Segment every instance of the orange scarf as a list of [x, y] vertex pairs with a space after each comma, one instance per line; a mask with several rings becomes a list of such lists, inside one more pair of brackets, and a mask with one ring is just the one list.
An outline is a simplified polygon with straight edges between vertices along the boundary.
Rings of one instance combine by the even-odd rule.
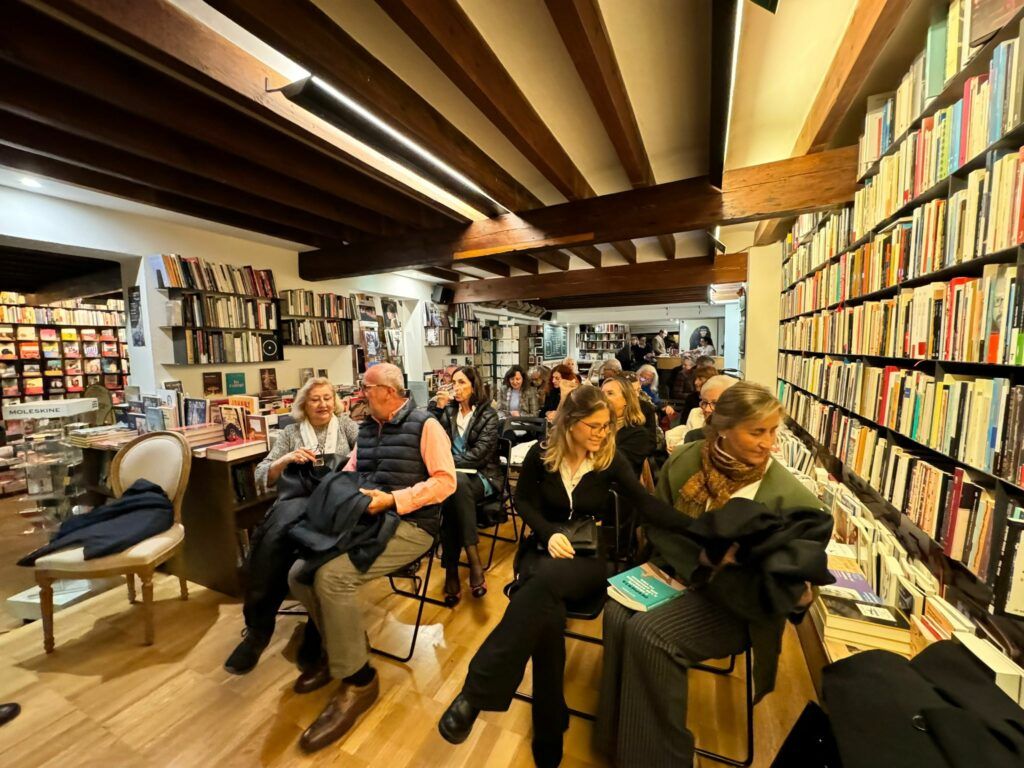
[[757, 466], [751, 466], [740, 462], [722, 449], [718, 440], [704, 442], [701, 454], [701, 469], [689, 478], [681, 487], [675, 508], [681, 511], [696, 506], [704, 510], [710, 500], [710, 509], [717, 509], [724, 505], [736, 491], [761, 479], [767, 468], [768, 460]]

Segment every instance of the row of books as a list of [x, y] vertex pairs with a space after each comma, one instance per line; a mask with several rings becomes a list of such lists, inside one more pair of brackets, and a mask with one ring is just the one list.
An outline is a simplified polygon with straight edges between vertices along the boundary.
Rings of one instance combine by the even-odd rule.
[[149, 262], [157, 276], [161, 288], [175, 288], [237, 294], [265, 298], [276, 298], [277, 292], [271, 269], [255, 269], [250, 265], [238, 266], [210, 262], [198, 257], [184, 257], [177, 254], [164, 254], [150, 258]]
[[21, 341], [16, 343], [0, 342], [0, 360], [56, 359], [119, 358], [126, 356], [127, 349], [118, 342], [95, 342]]
[[425, 339], [425, 346], [430, 347], [446, 346], [449, 347], [456, 345], [458, 336], [455, 329], [447, 327], [431, 327], [427, 326], [424, 331]]
[[[185, 329], [180, 338], [174, 340], [175, 354], [175, 363], [191, 365], [196, 364], [254, 362], [279, 359], [279, 345], [275, 334], [244, 331], [210, 331]], [[272, 355], [264, 355], [264, 341], [273, 347]]]
[[996, 558], [1003, 531], [994, 530], [1000, 519], [994, 495], [979, 482], [980, 478], [961, 467], [943, 466], [917, 452], [898, 446], [880, 430], [794, 389], [789, 401], [797, 420], [806, 420], [809, 432], [855, 474], [941, 546], [945, 555], [963, 565], [982, 581], [990, 581], [993, 554]]
[[894, 297], [816, 313], [780, 323], [779, 347], [786, 350], [1014, 365], [1024, 364], [1024, 326], [1015, 265], [988, 264], [980, 278], [962, 277], [900, 290]]
[[40, 363], [30, 362], [6, 362], [0, 361], [0, 379], [13, 379], [38, 375], [51, 376], [110, 373], [120, 373], [122, 369], [121, 365], [123, 360], [114, 358], [89, 358], [85, 359], [75, 358], [59, 359], [47, 359]]
[[97, 325], [124, 326], [124, 312], [81, 308], [73, 309], [53, 307], [15, 306], [0, 305], [0, 322], [14, 324], [47, 325], [60, 326], [64, 325], [87, 326]]
[[455, 319], [463, 321], [474, 321], [477, 319], [472, 304], [466, 303], [457, 303], [451, 306]]
[[321, 318], [325, 317], [352, 320], [355, 316], [354, 303], [351, 297], [332, 293], [322, 293], [309, 290], [289, 289], [280, 292], [282, 314], [296, 316], [311, 316]]
[[353, 330], [351, 321], [339, 320], [324, 320], [310, 319], [308, 320], [283, 320], [281, 327], [283, 343], [289, 345], [337, 346], [344, 345], [352, 345], [354, 341]]
[[783, 285], [790, 286], [849, 247], [853, 241], [852, 232], [852, 208], [848, 206], [825, 215], [818, 227], [805, 241], [801, 242], [783, 263]]
[[580, 325], [580, 332], [582, 335], [593, 334], [600, 334], [622, 336], [626, 336], [630, 333], [628, 324], [616, 323], [603, 323], [605, 324], [587, 325]]
[[0, 343], [4, 343], [16, 341], [51, 341], [60, 340], [66, 342], [81, 342], [112, 341], [124, 343], [126, 339], [124, 327], [89, 328], [76, 326], [59, 328], [51, 327], [38, 328], [33, 325], [0, 325]]
[[19, 379], [4, 378], [0, 380], [0, 392], [3, 398], [18, 398], [24, 395], [44, 395], [82, 392], [87, 385], [101, 383], [109, 389], [119, 389], [123, 387], [121, 375], [111, 374], [105, 376], [76, 374], [75, 375], [39, 376], [26, 376]]
[[784, 259], [790, 258], [796, 249], [812, 235], [820, 224], [826, 212], [815, 211], [817, 212], [804, 213], [797, 216], [786, 238], [783, 242], [783, 251]]
[[521, 332], [521, 326], [517, 325], [509, 325], [505, 326], [499, 325], [484, 325], [481, 330], [481, 337], [486, 340], [519, 340]]
[[274, 303], [239, 297], [202, 296], [193, 294], [169, 300], [166, 305], [166, 321], [169, 326], [243, 328], [272, 330], [277, 328], [277, 309]]
[[814, 395], [903, 435], [941, 454], [1023, 487], [1021, 444], [1024, 440], [1024, 387], [1001, 377], [991, 378], [946, 374], [936, 377], [922, 371], [894, 366], [877, 367], [858, 361], [847, 361], [828, 358], [803, 358], [785, 355], [780, 358], [780, 378]]
[[469, 355], [475, 355], [479, 353], [480, 349], [479, 339], [472, 337], [461, 337], [456, 345], [458, 354]]

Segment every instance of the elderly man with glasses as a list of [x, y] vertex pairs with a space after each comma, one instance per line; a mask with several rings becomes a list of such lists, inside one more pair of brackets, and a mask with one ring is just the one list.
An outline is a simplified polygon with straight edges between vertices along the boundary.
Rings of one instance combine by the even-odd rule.
[[370, 496], [369, 514], [382, 514], [394, 509], [401, 520], [384, 549], [365, 572], [358, 570], [348, 555], [339, 556], [318, 567], [312, 588], [296, 578], [303, 564], [299, 562], [288, 579], [293, 593], [306, 605], [323, 635], [328, 665], [303, 677], [320, 676], [315, 680], [300, 680], [304, 692], [326, 685], [332, 677], [341, 680], [336, 691], [316, 721], [305, 731], [299, 743], [305, 751], [316, 751], [338, 740], [379, 698], [379, 677], [370, 665], [363, 619], [356, 595], [358, 586], [408, 565], [429, 550], [439, 529], [441, 503], [456, 490], [456, 475], [450, 440], [441, 424], [428, 411], [418, 410], [414, 401], [406, 397], [403, 375], [397, 366], [383, 362], [370, 368], [365, 375], [363, 389], [371, 414], [359, 427], [356, 444], [343, 471], [359, 473], [364, 495]]
[[708, 379], [701, 388], [699, 407], [692, 410], [688, 417], [687, 422], [688, 429], [682, 442], [687, 443], [705, 439], [704, 426], [714, 412], [716, 403], [723, 392], [735, 384], [738, 380], [730, 376], [719, 374]]

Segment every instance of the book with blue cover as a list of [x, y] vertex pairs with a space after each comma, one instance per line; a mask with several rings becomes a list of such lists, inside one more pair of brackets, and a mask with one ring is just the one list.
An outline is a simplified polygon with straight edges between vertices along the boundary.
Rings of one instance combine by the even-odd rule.
[[679, 596], [686, 589], [683, 584], [670, 577], [651, 563], [646, 563], [608, 578], [609, 585], [607, 589], [608, 596], [626, 607], [635, 611], [644, 612], [650, 611]]

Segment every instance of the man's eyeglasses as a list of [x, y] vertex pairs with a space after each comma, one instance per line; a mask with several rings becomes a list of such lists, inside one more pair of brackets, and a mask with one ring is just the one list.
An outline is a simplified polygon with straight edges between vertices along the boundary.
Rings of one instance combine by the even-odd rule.
[[607, 434], [611, 429], [611, 423], [607, 422], [603, 424], [597, 425], [591, 424], [582, 420], [580, 423], [587, 427], [592, 435], [598, 435]]
[[700, 407], [706, 409], [714, 409], [716, 405], [717, 401], [712, 401], [701, 399], [699, 403]]
[[378, 384], [364, 384], [360, 387], [360, 391], [365, 394], [369, 392], [369, 390], [380, 387], [385, 387], [388, 385]]

